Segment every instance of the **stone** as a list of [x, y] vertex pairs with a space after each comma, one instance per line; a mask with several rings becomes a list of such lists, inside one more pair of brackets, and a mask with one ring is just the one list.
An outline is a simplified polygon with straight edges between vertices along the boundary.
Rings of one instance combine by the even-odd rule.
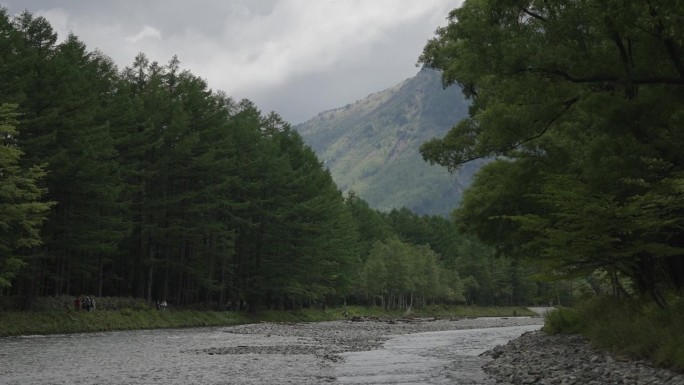
[[606, 353], [592, 348], [586, 339], [580, 336], [556, 335], [547, 335], [542, 332], [527, 333], [503, 346], [495, 348], [495, 354], [489, 354], [492, 359], [483, 369], [499, 383], [563, 385], [580, 384], [584, 385], [647, 384], [684, 385], [684, 374], [674, 372], [661, 368], [656, 368], [643, 361], [631, 360], [621, 357], [617, 359]]

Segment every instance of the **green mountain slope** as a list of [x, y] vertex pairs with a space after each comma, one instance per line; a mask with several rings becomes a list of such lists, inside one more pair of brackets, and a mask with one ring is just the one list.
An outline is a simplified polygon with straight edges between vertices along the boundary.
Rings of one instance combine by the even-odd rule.
[[430, 165], [423, 160], [419, 152], [420, 145], [431, 138], [444, 136], [453, 125], [467, 115], [468, 105], [459, 89], [455, 87], [442, 88], [440, 73], [430, 70], [421, 70], [417, 75], [387, 90], [370, 95], [366, 98], [344, 107], [324, 112], [306, 122], [295, 127], [329, 168], [335, 181], [342, 191], [353, 190], [373, 207], [382, 210], [406, 207], [419, 214], [447, 214], [458, 205], [464, 187], [469, 183], [474, 171], [479, 168], [479, 164], [466, 165], [458, 174], [450, 174], [443, 167]]

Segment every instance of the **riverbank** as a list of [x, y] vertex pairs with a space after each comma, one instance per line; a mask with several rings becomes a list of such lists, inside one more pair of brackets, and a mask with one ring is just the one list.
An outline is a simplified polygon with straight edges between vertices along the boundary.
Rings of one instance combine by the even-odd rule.
[[684, 373], [684, 299], [678, 298], [670, 299], [668, 308], [661, 308], [649, 299], [629, 300], [611, 297], [598, 297], [583, 302], [572, 308], [560, 308], [546, 316], [546, 323], [543, 330], [551, 334], [579, 334], [585, 336], [597, 348], [611, 352], [615, 355], [629, 357], [635, 360], [644, 360], [652, 363], [656, 366], [669, 368]]
[[515, 307], [428, 306], [420, 309], [412, 309], [409, 314], [404, 310], [384, 310], [379, 308], [349, 307], [330, 309], [306, 309], [299, 311], [265, 311], [249, 314], [244, 312], [183, 310], [173, 309], [159, 311], [147, 309], [98, 310], [89, 312], [69, 310], [39, 311], [6, 311], [0, 313], [0, 336], [60, 334], [125, 330], [175, 328], [214, 326], [226, 326], [266, 322], [311, 322], [341, 320], [359, 318], [399, 319], [403, 317], [408, 319], [425, 317], [459, 319], [459, 318], [533, 316], [533, 312], [525, 308]]
[[503, 346], [497, 347], [483, 354], [494, 359], [484, 366], [484, 371], [495, 379], [497, 384], [521, 384], [604, 385], [621, 384], [644, 385], [651, 384], [684, 385], [684, 375], [666, 369], [654, 367], [645, 361], [628, 359], [622, 356], [615, 356], [604, 351], [593, 348], [587, 339], [579, 335], [549, 335], [543, 332], [529, 332]]

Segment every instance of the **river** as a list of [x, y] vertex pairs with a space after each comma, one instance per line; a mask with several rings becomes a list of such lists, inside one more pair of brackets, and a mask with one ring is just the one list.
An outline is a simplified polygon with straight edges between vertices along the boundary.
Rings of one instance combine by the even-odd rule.
[[232, 327], [134, 331], [0, 338], [0, 384], [301, 384], [339, 383], [344, 384], [438, 384], [442, 383], [491, 384], [479, 367], [488, 359], [477, 356], [482, 352], [541, 326], [542, 319], [521, 317], [454, 320], [421, 320], [403, 323], [379, 321], [357, 322], [344, 321], [291, 324], [255, 324]]

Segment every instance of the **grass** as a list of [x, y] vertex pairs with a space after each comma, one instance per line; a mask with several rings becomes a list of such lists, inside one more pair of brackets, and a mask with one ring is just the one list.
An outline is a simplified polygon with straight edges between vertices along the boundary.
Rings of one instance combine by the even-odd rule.
[[547, 314], [544, 330], [549, 333], [566, 333], [570, 334], [581, 333], [591, 340], [592, 344], [598, 348], [608, 350], [618, 355], [647, 360], [658, 366], [684, 372], [684, 299], [676, 298], [667, 309], [660, 309], [651, 301], [636, 302], [611, 298], [595, 298], [573, 308], [562, 308]]
[[375, 307], [348, 307], [322, 310], [306, 309], [299, 311], [264, 311], [253, 314], [238, 312], [228, 312], [185, 310], [171, 310], [161, 311], [144, 309], [100, 310], [90, 312], [66, 310], [27, 312], [13, 311], [0, 313], [0, 336], [8, 336], [42, 334], [53, 334], [143, 329], [192, 327], [211, 326], [225, 326], [257, 322], [315, 322], [336, 320], [354, 317], [387, 317], [396, 318], [409, 315], [416, 317], [477, 317], [500, 316], [531, 316], [535, 314], [524, 308], [514, 307], [480, 307], [435, 305], [413, 310], [409, 313], [405, 310], [385, 310]]
[[249, 322], [249, 320], [244, 314], [227, 312], [214, 312], [187, 310], [175, 311], [138, 310], [124, 309], [116, 311], [107, 311], [79, 312], [73, 311], [5, 312], [0, 315], [0, 336], [8, 336], [34, 334], [46, 334], [92, 332], [115, 330], [149, 329], [158, 328], [176, 328], [181, 327], [231, 325]]

